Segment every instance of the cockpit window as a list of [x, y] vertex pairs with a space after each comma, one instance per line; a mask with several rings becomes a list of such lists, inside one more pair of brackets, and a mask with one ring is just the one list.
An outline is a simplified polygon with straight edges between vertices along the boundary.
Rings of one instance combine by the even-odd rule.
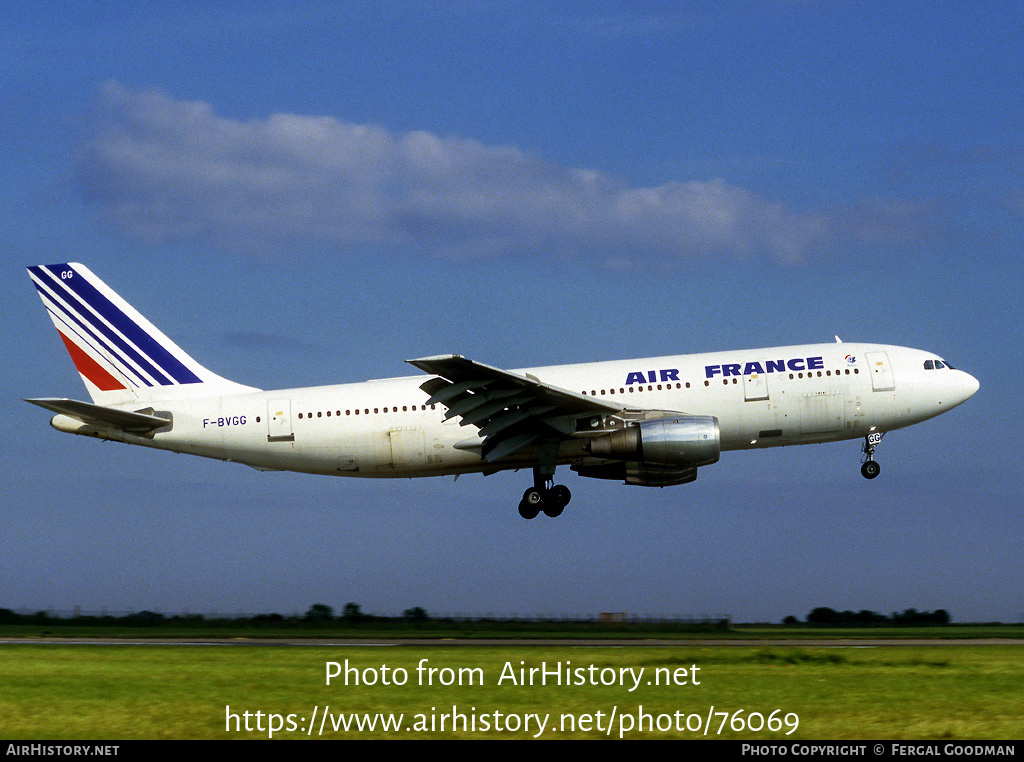
[[935, 368], [937, 369], [941, 369], [945, 367], [943, 361], [939, 360], [935, 360]]
[[924, 369], [928, 370], [933, 369], [934, 369], [934, 361], [932, 360], [926, 360], [924, 363]]
[[954, 369], [954, 366], [947, 361], [937, 359], [935, 360], [926, 360], [924, 363], [924, 369], [928, 370], [933, 369], [941, 369], [945, 368], [950, 369]]

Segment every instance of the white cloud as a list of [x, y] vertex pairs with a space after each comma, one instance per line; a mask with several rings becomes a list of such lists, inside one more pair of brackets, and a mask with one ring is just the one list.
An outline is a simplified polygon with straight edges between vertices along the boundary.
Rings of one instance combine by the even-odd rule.
[[88, 197], [98, 203], [105, 217], [127, 235], [157, 243], [184, 239], [241, 252], [270, 254], [299, 247], [401, 247], [451, 257], [492, 257], [524, 253], [591, 257], [595, 261], [671, 263], [707, 253], [766, 257], [785, 262], [795, 261], [827, 241], [836, 226], [822, 215], [801, 213], [720, 180], [665, 183], [656, 187], [633, 188], [595, 171], [557, 166], [512, 147], [485, 145], [475, 140], [420, 132], [397, 134], [377, 126], [352, 124], [327, 117], [276, 114], [262, 120], [240, 121], [218, 116], [209, 105], [108, 83], [102, 90], [96, 126], [83, 151], [79, 177]]

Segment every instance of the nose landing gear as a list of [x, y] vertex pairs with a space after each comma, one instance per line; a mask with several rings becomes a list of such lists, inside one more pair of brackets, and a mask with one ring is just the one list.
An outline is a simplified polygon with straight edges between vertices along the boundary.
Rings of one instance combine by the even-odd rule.
[[862, 476], [867, 479], [875, 479], [879, 474], [881, 469], [879, 464], [874, 459], [874, 452], [876, 447], [884, 436], [884, 432], [874, 432], [865, 436], [865, 441], [862, 450], [864, 457], [861, 468]]

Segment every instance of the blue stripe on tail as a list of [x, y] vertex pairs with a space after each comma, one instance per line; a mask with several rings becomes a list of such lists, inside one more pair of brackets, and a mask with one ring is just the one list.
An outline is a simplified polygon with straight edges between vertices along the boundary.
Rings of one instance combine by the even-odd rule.
[[[62, 301], [119, 350], [124, 365], [124, 357], [129, 357], [162, 385], [202, 383], [201, 379], [186, 367], [154, 338], [137, 324], [67, 263], [28, 268], [40, 279], [48, 282], [55, 296]], [[88, 311], [81, 307], [81, 301], [97, 313], [140, 350], [138, 351]], [[60, 277], [64, 273], [72, 274], [80, 277]], [[68, 294], [61, 286], [71, 290], [75, 296]]]

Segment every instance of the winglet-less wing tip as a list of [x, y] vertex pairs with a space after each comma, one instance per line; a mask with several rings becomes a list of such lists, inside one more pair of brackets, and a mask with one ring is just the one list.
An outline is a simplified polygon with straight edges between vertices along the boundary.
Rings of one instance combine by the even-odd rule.
[[420, 364], [429, 364], [439, 362], [454, 360], [465, 360], [463, 356], [455, 354], [447, 354], [441, 355], [404, 360], [409, 364], [420, 367]]

